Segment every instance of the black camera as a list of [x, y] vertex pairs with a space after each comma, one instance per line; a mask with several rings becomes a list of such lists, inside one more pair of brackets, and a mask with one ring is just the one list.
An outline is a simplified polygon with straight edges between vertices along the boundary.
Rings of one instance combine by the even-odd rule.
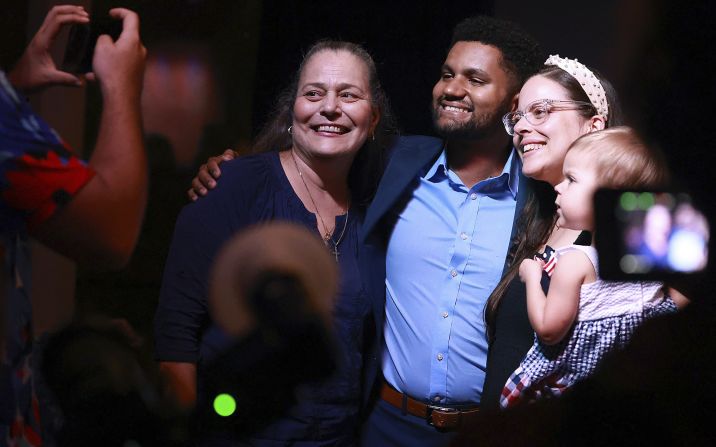
[[89, 24], [74, 24], [70, 29], [67, 45], [61, 69], [69, 73], [82, 74], [93, 71], [92, 66], [94, 50], [97, 40], [100, 35], [106, 34], [116, 41], [119, 37], [122, 31], [122, 21], [118, 19], [114, 19], [110, 17], [105, 17], [94, 20]]
[[599, 269], [601, 278], [617, 280], [642, 279], [664, 280], [702, 273], [706, 270], [708, 264], [710, 227], [707, 218], [694, 204], [690, 195], [684, 192], [664, 190], [615, 190], [601, 189], [595, 194], [595, 245], [599, 255]]

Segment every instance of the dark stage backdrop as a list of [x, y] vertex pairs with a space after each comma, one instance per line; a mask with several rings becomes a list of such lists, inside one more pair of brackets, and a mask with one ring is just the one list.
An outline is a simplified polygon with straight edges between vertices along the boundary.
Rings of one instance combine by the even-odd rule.
[[[326, 0], [304, 1], [258, 0], [154, 0], [150, 2], [134, 0], [94, 0], [93, 9], [97, 14], [119, 5], [135, 9], [141, 15], [143, 39], [151, 54], [169, 46], [173, 49], [199, 44], [206, 48], [216, 69], [221, 111], [221, 118], [207, 127], [197, 150], [196, 161], [200, 162], [231, 145], [246, 148], [272, 110], [276, 96], [290, 81], [305, 49], [318, 39], [329, 38], [348, 40], [363, 44], [376, 59], [379, 75], [404, 133], [432, 134], [430, 111], [431, 92], [450, 41], [452, 29], [461, 19], [479, 13], [494, 14], [493, 0], [417, 1], [372, 1]], [[89, 112], [88, 120], [97, 115]]]
[[429, 1], [388, 1], [320, 0], [309, 2], [292, 2], [277, 0], [264, 0], [255, 89], [254, 123], [262, 123], [273, 106], [273, 99], [280, 88], [288, 83], [301, 58], [302, 51], [319, 38], [330, 38], [347, 40], [363, 44], [375, 58], [381, 80], [404, 132], [416, 134], [432, 134], [430, 111], [431, 92], [447, 50], [454, 25], [462, 19], [478, 13], [489, 14], [493, 13], [493, 2], [489, 0], [459, 0], [447, 2]]
[[[539, 3], [523, 1], [497, 2], [493, 0], [417, 1], [374, 1], [322, 0], [310, 1], [245, 0], [93, 0], [92, 14], [103, 14], [112, 6], [125, 6], [137, 10], [142, 20], [142, 36], [150, 54], [188, 54], [171, 74], [191, 82], [196, 54], [215, 71], [216, 111], [202, 131], [202, 138], [189, 144], [194, 160], [200, 162], [232, 145], [247, 147], [274, 105], [274, 99], [294, 73], [302, 51], [318, 38], [340, 38], [364, 44], [375, 57], [381, 78], [405, 133], [431, 134], [429, 105], [431, 93], [455, 23], [468, 16], [481, 13], [514, 20], [535, 35], [549, 51], [576, 58], [600, 69], [614, 83], [624, 100], [628, 121], [665, 150], [676, 178], [693, 192], [711, 217], [716, 216], [716, 183], [712, 177], [716, 159], [711, 109], [716, 99], [716, 80], [713, 75], [716, 7], [706, 0], [683, 4], [662, 0], [607, 0], [587, 8], [582, 3], [563, 0]], [[27, 2], [9, 2], [1, 17], [0, 61], [6, 69], [18, 55], [28, 37], [19, 35], [27, 28]], [[98, 91], [90, 89], [87, 95], [85, 147], [93, 147], [100, 104]], [[197, 125], [195, 120], [180, 121], [167, 116], [168, 130]], [[145, 87], [145, 98], [151, 97], [152, 89]], [[181, 166], [193, 174], [195, 167]], [[190, 85], [183, 94], [194, 91]], [[183, 104], [191, 112], [192, 104]]]

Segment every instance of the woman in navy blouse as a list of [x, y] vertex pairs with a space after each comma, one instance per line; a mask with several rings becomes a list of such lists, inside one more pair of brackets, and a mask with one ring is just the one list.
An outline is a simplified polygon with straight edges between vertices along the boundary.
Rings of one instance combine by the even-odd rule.
[[383, 272], [371, 270], [384, 268], [384, 262], [359, 241], [359, 234], [365, 208], [374, 192], [382, 172], [384, 149], [389, 146], [393, 125], [385, 96], [379, 84], [373, 59], [362, 47], [351, 43], [338, 41], [319, 41], [307, 52], [291, 85], [279, 98], [274, 116], [258, 137], [254, 148], [261, 152], [222, 164], [222, 181], [210, 196], [185, 207], [179, 216], [164, 274], [160, 300], [155, 319], [156, 355], [180, 399], [190, 405], [196, 400], [197, 381], [201, 400], [202, 362], [214, 354], [221, 337], [211, 323], [207, 308], [207, 286], [208, 274], [217, 251], [235, 233], [255, 223], [276, 220], [298, 223], [318, 232], [339, 265], [340, 287], [333, 314], [339, 355], [337, 371], [327, 380], [298, 389], [298, 403], [282, 418], [248, 439], [231, 440], [231, 445], [246, 443], [250, 445], [354, 445], [364, 388], [373, 384], [377, 363], [376, 346], [379, 340], [383, 308]]

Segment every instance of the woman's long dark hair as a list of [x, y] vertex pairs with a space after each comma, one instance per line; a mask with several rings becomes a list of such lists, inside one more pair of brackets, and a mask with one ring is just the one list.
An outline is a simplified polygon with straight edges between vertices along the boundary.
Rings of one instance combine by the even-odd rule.
[[[533, 179], [528, 179], [530, 192], [522, 212], [517, 221], [517, 230], [508, 255], [508, 269], [488, 299], [485, 309], [485, 318], [488, 338], [491, 343], [494, 339], [496, 318], [499, 306], [510, 284], [517, 274], [522, 260], [533, 257], [538, 250], [546, 243], [556, 222], [557, 217], [555, 203], [556, 194], [552, 186], [545, 182]], [[578, 101], [590, 102], [589, 98], [577, 79], [557, 66], [547, 66], [534, 75], [544, 77], [557, 83], [568, 91], [570, 99]], [[604, 88], [609, 109], [609, 115], [605, 127], [617, 126], [623, 124], [623, 116], [615, 89], [601, 74], [592, 70]], [[585, 118], [589, 118], [597, 114], [596, 108], [586, 107], [577, 111]]]
[[297, 94], [300, 76], [305, 66], [312, 56], [323, 51], [345, 51], [355, 56], [363, 62], [368, 73], [371, 101], [372, 105], [380, 110], [380, 119], [374, 132], [374, 138], [369, 138], [359, 150], [352, 164], [348, 178], [348, 183], [354, 204], [367, 205], [372, 199], [383, 172], [386, 160], [386, 151], [391, 145], [397, 133], [397, 129], [388, 99], [381, 86], [377, 74], [376, 66], [370, 54], [361, 46], [351, 42], [331, 40], [320, 40], [311, 46], [305, 54], [290, 84], [279, 96], [271, 118], [265, 125], [254, 141], [253, 148], [255, 152], [291, 149], [292, 140], [287, 128], [293, 124], [293, 107]]

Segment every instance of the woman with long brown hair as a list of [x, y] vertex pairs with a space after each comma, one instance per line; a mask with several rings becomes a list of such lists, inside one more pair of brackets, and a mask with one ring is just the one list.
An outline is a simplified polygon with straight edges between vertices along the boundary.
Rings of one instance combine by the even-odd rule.
[[365, 208], [371, 199], [382, 171], [384, 150], [390, 145], [392, 123], [387, 101], [378, 81], [375, 66], [369, 54], [359, 45], [338, 41], [318, 41], [306, 54], [291, 85], [278, 100], [273, 120], [267, 124], [255, 143], [258, 153], [238, 158], [223, 165], [222, 181], [209, 197], [186, 206], [179, 216], [165, 270], [155, 325], [157, 359], [176, 385], [174, 389], [188, 405], [196, 401], [197, 385], [202, 399], [202, 362], [222, 345], [221, 335], [213, 330], [206, 303], [208, 271], [219, 248], [235, 233], [253, 224], [269, 221], [286, 221], [305, 226], [321, 237], [339, 266], [340, 286], [333, 311], [333, 322], [338, 348], [336, 372], [326, 380], [303, 387], [297, 391], [298, 402], [285, 416], [249, 438], [202, 440], [209, 445], [273, 445], [299, 442], [303, 445], [351, 445], [355, 443], [365, 386], [371, 385], [377, 372], [377, 349], [384, 305], [382, 275], [372, 273], [372, 269], [383, 267], [384, 259], [374, 252], [368, 251], [359, 239]]
[[[534, 333], [527, 316], [525, 287], [517, 275], [521, 261], [532, 257], [537, 253], [545, 253], [546, 246], [559, 247], [571, 244], [589, 244], [592, 238], [588, 233], [559, 227], [556, 223], [554, 187], [561, 181], [564, 158], [571, 143], [581, 135], [621, 124], [622, 117], [615, 90], [602, 76], [575, 60], [550, 56], [542, 70], [526, 81], [520, 92], [518, 110], [507, 114], [503, 119], [507, 132], [513, 136], [514, 145], [522, 155], [523, 161], [522, 173], [531, 179], [532, 193], [521, 215], [516, 234], [517, 240], [509, 254], [511, 265], [487, 301], [485, 316], [490, 342], [486, 377], [481, 404], [483, 408], [496, 408], [506, 380], [516, 368], [533, 343]], [[546, 290], [550, 277], [544, 273], [541, 286]]]

